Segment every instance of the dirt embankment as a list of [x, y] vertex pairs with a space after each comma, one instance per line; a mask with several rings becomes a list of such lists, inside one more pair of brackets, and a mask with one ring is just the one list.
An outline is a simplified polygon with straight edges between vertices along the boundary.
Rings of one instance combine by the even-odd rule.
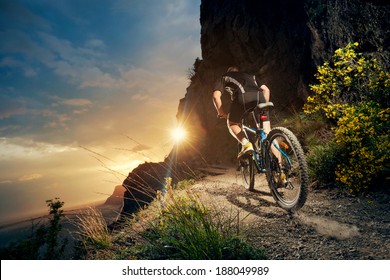
[[270, 193], [264, 175], [257, 175], [255, 191], [250, 193], [241, 184], [240, 173], [233, 168], [223, 168], [219, 167], [210, 170], [212, 175], [206, 176], [191, 188], [201, 196], [202, 201], [225, 208], [229, 211], [239, 211], [242, 218], [247, 216], [243, 222], [246, 233], [253, 244], [266, 249], [269, 259], [327, 259], [331, 260], [358, 259], [390, 259], [390, 199], [388, 194], [380, 193], [372, 194], [368, 197], [355, 197], [335, 189], [310, 189], [307, 201], [303, 208], [296, 213], [290, 214], [277, 206]]

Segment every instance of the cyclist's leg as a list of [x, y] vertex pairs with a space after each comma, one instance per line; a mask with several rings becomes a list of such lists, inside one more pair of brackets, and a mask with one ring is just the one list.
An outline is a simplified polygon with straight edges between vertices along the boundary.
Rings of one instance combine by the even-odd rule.
[[[283, 164], [282, 163], [282, 156], [280, 152], [275, 146], [276, 145], [277, 147], [278, 143], [277, 144], [275, 139], [274, 143], [275, 141], [274, 145], [271, 145], [271, 150], [274, 155], [275, 155], [278, 160], [279, 165]], [[268, 134], [271, 130], [271, 126], [270, 121], [264, 121], [263, 124], [263, 128], [265, 133]]]
[[231, 105], [230, 112], [228, 116], [227, 123], [227, 124], [229, 131], [233, 137], [237, 139], [241, 144], [245, 145], [248, 141], [248, 140], [243, 132], [241, 128], [241, 117], [244, 111], [244, 109], [242, 105], [237, 102], [233, 101]]
[[[270, 98], [270, 91], [268, 87], [264, 85], [261, 85], [260, 88], [260, 103], [264, 103], [269, 102]], [[269, 111], [268, 111], [265, 113], [267, 117], [267, 121], [263, 121], [263, 126], [264, 132], [268, 135], [271, 130], [271, 125]], [[272, 153], [275, 155], [278, 160], [279, 165], [283, 164], [282, 163], [282, 156], [279, 150], [273, 145], [272, 144], [271, 149]], [[278, 143], [273, 143], [276, 145], [278, 145]]]

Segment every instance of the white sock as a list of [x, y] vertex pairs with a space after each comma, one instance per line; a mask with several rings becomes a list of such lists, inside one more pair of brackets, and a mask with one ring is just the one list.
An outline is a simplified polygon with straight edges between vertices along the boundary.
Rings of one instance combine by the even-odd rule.
[[241, 142], [242, 146], [244, 146], [249, 142], [248, 139], [244, 138]]

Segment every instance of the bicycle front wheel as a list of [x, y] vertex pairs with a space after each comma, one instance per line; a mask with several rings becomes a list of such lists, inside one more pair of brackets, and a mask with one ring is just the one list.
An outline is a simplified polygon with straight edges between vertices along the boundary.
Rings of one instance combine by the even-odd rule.
[[267, 137], [266, 148], [267, 152], [266, 161], [266, 172], [267, 180], [273, 196], [278, 205], [286, 210], [293, 211], [300, 209], [304, 204], [306, 200], [309, 180], [308, 173], [308, 169], [304, 153], [298, 140], [294, 134], [289, 130], [283, 127], [279, 127], [271, 130]]

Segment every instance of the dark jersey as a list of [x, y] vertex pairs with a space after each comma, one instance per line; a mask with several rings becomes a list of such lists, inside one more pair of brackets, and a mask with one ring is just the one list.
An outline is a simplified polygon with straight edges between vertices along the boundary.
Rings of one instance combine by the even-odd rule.
[[242, 72], [228, 72], [222, 76], [222, 77], [215, 86], [215, 90], [219, 90], [223, 93], [226, 92], [230, 94], [232, 102], [230, 109], [229, 116], [229, 121], [239, 123], [241, 120], [243, 113], [248, 109], [254, 108], [257, 104], [266, 102], [263, 92], [259, 89], [259, 85], [263, 84], [257, 81], [255, 76]]
[[252, 75], [242, 72], [228, 72], [222, 76], [221, 81], [217, 84], [216, 88], [222, 92], [226, 92], [230, 94], [232, 100], [235, 100], [241, 96], [246, 93], [253, 92], [259, 92], [259, 86], [254, 75]]

